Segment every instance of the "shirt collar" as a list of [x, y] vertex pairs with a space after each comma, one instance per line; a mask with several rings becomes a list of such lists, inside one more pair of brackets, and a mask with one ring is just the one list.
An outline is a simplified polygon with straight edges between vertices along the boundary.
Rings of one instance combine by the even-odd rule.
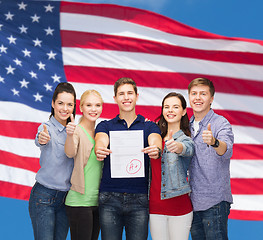
[[[145, 119], [142, 115], [138, 114], [136, 119], [134, 120], [133, 124], [136, 122], [144, 122], [145, 120]], [[114, 123], [120, 122], [125, 120], [124, 119], [120, 119], [119, 114], [113, 119]]]
[[61, 133], [65, 128], [65, 126], [64, 126], [56, 120], [54, 116], [53, 115], [50, 119], [50, 121]]
[[[214, 112], [212, 108], [211, 107], [209, 111], [205, 116], [199, 123], [200, 124], [204, 126], [208, 126], [207, 125], [210, 121], [210, 120], [214, 114]], [[194, 124], [193, 123], [195, 119], [194, 115], [193, 115], [190, 120], [190, 124]]]

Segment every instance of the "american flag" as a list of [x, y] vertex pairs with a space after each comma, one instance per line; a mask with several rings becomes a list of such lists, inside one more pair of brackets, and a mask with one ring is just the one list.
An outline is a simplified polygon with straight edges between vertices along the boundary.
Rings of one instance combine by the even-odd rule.
[[[28, 199], [31, 188], [35, 181], [35, 174], [39, 167], [39, 150], [34, 144], [35, 134], [40, 123], [47, 120], [50, 113], [52, 93], [59, 82], [67, 81], [73, 84], [77, 93], [78, 105], [81, 94], [88, 89], [97, 89], [102, 95], [105, 103], [103, 110], [102, 119], [114, 118], [118, 112], [113, 100], [113, 84], [118, 78], [126, 76], [134, 79], [138, 85], [139, 95], [137, 113], [153, 120], [160, 114], [162, 98], [170, 91], [181, 92], [188, 100], [187, 87], [190, 81], [197, 77], [207, 77], [213, 81], [216, 89], [215, 99], [212, 108], [218, 113], [226, 117], [232, 125], [235, 136], [234, 152], [231, 161], [231, 183], [234, 200], [230, 217], [234, 219], [263, 220], [263, 79], [263, 41], [220, 36], [196, 29], [155, 13], [139, 9], [114, 5], [47, 1], [0, 1], [0, 196], [22, 199]], [[188, 115], [192, 116], [192, 111], [188, 107]]]

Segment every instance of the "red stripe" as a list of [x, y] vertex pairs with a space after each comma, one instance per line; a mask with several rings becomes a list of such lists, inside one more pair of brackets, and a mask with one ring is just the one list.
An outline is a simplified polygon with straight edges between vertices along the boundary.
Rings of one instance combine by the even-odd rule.
[[246, 220], [263, 221], [263, 211], [245, 211], [235, 210], [231, 210], [230, 213], [229, 218], [231, 219]]
[[62, 47], [73, 47], [93, 49], [112, 50], [116, 51], [135, 52], [164, 55], [181, 57], [188, 58], [193, 58], [203, 60], [210, 60], [214, 62], [224, 62], [261, 65], [263, 65], [263, 54], [255, 53], [250, 53], [223, 51], [215, 51], [190, 49], [185, 47], [175, 46], [154, 41], [124, 37], [92, 33], [79, 32], [62, 30], [61, 32], [62, 42]]
[[263, 82], [257, 81], [252, 81], [248, 80], [225, 77], [206, 75], [204, 74], [200, 76], [200, 74], [169, 72], [146, 71], [134, 70], [121, 69], [117, 69], [94, 67], [72, 66], [64, 66], [66, 77], [69, 82], [88, 83], [103, 84], [110, 85], [114, 85], [117, 79], [126, 76], [130, 77], [136, 82], [137, 86], [142, 87], [166, 88], [183, 89], [188, 89], [188, 85], [193, 79], [198, 77], [204, 77], [208, 78], [213, 81], [215, 86], [216, 92], [235, 94], [256, 96], [263, 97]]
[[198, 38], [216, 39], [233, 40], [238, 40], [257, 43], [263, 46], [263, 41], [251, 39], [239, 38], [231, 38], [207, 32], [191, 27], [159, 14], [145, 10], [124, 6], [120, 6], [108, 4], [95, 4], [77, 3], [63, 2], [62, 0], [60, 12], [75, 13], [93, 15], [112, 18], [130, 22], [153, 28], [165, 32], [180, 35], [193, 37]]
[[19, 137], [27, 139], [34, 139], [36, 135], [38, 127], [41, 124], [39, 123], [34, 122], [14, 121], [4, 120], [0, 120], [0, 135], [2, 135], [8, 137]]
[[246, 195], [251, 194], [255, 195], [259, 194], [262, 195], [263, 193], [263, 179], [243, 179], [231, 178], [231, 188], [232, 194], [241, 194]]
[[0, 164], [3, 164], [8, 166], [13, 167], [24, 169], [31, 171], [36, 172], [39, 170], [40, 166], [39, 162], [39, 158], [25, 157], [14, 154], [9, 152], [3, 151], [0, 150]]
[[15, 184], [13, 183], [0, 181], [0, 196], [5, 197], [19, 199], [24, 200], [28, 200], [30, 196], [31, 188], [31, 187]]
[[261, 145], [243, 144], [234, 144], [233, 149], [233, 154], [232, 159], [249, 160], [249, 159], [254, 160], [263, 160], [263, 147], [262, 143]]
[[[241, 112], [236, 111], [216, 110], [215, 111], [215, 112], [227, 118], [231, 125], [249, 126], [254, 127], [263, 128], [262, 121], [263, 123], [263, 116]], [[140, 114], [149, 119], [153, 121], [161, 114], [161, 107], [157, 106], [149, 106], [137, 105], [136, 108], [136, 114]], [[101, 117], [104, 118], [110, 119], [114, 117], [118, 114], [118, 109], [117, 104], [113, 104], [105, 103], [103, 105], [103, 109]], [[193, 113], [191, 108], [187, 108], [187, 112], [190, 119]], [[77, 101], [77, 114], [82, 114], [79, 110], [79, 101]]]

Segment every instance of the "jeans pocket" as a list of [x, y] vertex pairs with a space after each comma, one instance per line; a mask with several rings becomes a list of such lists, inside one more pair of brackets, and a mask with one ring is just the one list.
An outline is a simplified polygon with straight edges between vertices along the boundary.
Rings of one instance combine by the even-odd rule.
[[101, 192], [103, 193], [99, 193], [99, 204], [103, 204], [107, 202], [111, 197], [111, 194], [107, 192]]
[[147, 194], [141, 194], [137, 196], [138, 203], [142, 206], [147, 208], [149, 206], [149, 202]]

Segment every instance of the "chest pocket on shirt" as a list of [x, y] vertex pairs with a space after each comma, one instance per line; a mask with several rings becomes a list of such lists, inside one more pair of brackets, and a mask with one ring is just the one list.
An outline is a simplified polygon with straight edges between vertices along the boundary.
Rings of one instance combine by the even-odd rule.
[[[59, 137], [58, 135], [55, 141], [55, 145], [53, 147], [55, 148], [56, 156], [59, 157], [64, 157], [66, 156], [64, 150], [65, 140], [63, 138], [59, 138]], [[59, 133], [58, 134], [59, 136]]]

